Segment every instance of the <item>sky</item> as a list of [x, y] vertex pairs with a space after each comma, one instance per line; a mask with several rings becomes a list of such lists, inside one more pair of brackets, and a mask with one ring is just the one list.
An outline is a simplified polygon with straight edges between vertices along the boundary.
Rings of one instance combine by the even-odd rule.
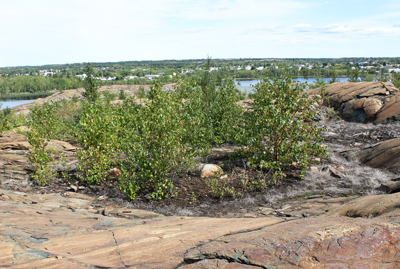
[[2, 0], [0, 11], [0, 67], [91, 62], [105, 62], [176, 59], [204, 59], [208, 55], [213, 58], [327, 58], [350, 57], [400, 57], [400, 0], [337, 0], [333, 1], [315, 0], [156, 0], [149, 1], [137, 0], [11, 0]]

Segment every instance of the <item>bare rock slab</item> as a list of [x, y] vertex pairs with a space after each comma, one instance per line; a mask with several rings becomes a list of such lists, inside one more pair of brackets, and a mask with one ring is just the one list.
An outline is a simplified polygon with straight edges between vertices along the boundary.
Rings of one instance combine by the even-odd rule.
[[[0, 202], [0, 249], [2, 254], [0, 260], [0, 267], [27, 268], [89, 268], [93, 266], [111, 268], [129, 267], [138, 268], [173, 268], [181, 264], [186, 251], [201, 242], [206, 242], [227, 234], [259, 229], [269, 225], [274, 225], [284, 221], [278, 218], [247, 219], [190, 218], [182, 217], [166, 217], [149, 212], [146, 214], [153, 215], [150, 219], [136, 218], [132, 219], [111, 217], [93, 213], [88, 209], [93, 198], [77, 193], [71, 193], [67, 197], [57, 194], [37, 195], [1, 190], [2, 194], [8, 197]], [[109, 213], [124, 214], [134, 213], [135, 210], [112, 209]], [[144, 215], [143, 211], [139, 212]]]
[[[236, 263], [233, 267], [222, 267], [223, 268], [379, 268], [383, 266], [390, 268], [399, 268], [400, 264], [399, 252], [400, 242], [400, 226], [389, 223], [381, 219], [353, 219], [340, 217], [336, 218], [327, 218], [319, 217], [282, 223], [266, 227], [256, 231], [252, 231], [223, 236], [211, 242], [199, 245], [189, 250], [185, 256], [186, 265], [181, 268], [215, 268], [213, 263], [219, 262], [224, 266], [224, 261]], [[253, 267], [244, 267], [249, 265]]]
[[371, 167], [378, 168], [387, 169], [392, 172], [396, 173], [400, 172], [400, 138], [396, 138], [381, 142], [369, 147], [362, 149], [354, 149], [341, 152], [340, 154], [350, 160], [357, 159]]
[[[379, 123], [386, 123], [400, 120], [400, 90], [395, 87], [391, 82], [341, 82], [330, 84], [325, 86], [326, 93], [329, 99], [329, 105], [335, 108], [335, 109], [343, 119], [353, 122], [360, 122], [364, 123], [368, 122]], [[319, 88], [309, 91], [309, 94], [313, 95], [321, 93]]]

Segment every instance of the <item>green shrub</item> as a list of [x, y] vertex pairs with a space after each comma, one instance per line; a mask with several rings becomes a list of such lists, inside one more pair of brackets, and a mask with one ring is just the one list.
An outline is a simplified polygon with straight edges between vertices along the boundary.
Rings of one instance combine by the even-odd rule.
[[45, 103], [41, 106], [38, 105], [30, 106], [30, 116], [29, 127], [30, 129], [27, 134], [27, 139], [30, 145], [31, 145], [29, 159], [32, 163], [34, 167], [32, 177], [38, 185], [47, 185], [49, 180], [55, 176], [57, 173], [50, 168], [55, 159], [54, 152], [50, 149], [47, 148], [49, 142], [56, 136], [58, 124], [57, 123], [57, 117], [58, 103], [51, 104], [49, 103]]
[[391, 79], [393, 83], [395, 86], [396, 87], [399, 89], [400, 89], [400, 73], [392, 73], [391, 76], [392, 74], [392, 79]]
[[255, 166], [271, 171], [271, 180], [276, 183], [286, 175], [282, 171], [283, 165], [295, 162], [299, 164], [302, 170], [301, 175], [305, 173], [310, 158], [325, 153], [325, 149], [321, 146], [322, 139], [320, 134], [322, 130], [309, 121], [314, 118], [315, 113], [311, 109], [314, 100], [308, 97], [303, 91], [303, 86], [299, 84], [294, 84], [289, 77], [285, 77], [281, 80], [275, 79], [271, 82], [268, 78], [264, 79], [256, 86], [254, 94], [254, 106], [245, 113], [245, 125], [242, 126], [242, 140], [243, 144], [248, 146], [248, 165]]
[[95, 81], [93, 66], [89, 63], [88, 63], [85, 69], [85, 74], [87, 75], [84, 80], [84, 84], [85, 90], [82, 95], [88, 101], [92, 102], [96, 101], [99, 97], [98, 89], [99, 87], [96, 80]]
[[144, 88], [140, 86], [137, 93], [136, 97], [139, 98], [146, 98], [148, 97], [146, 92]]
[[97, 101], [99, 102], [82, 102], [77, 129], [77, 139], [81, 148], [77, 152], [77, 156], [79, 160], [78, 170], [82, 173], [79, 176], [81, 179], [90, 183], [94, 182], [99, 183], [107, 179], [107, 171], [111, 166], [117, 155], [116, 151], [118, 148], [118, 138], [120, 127], [118, 123], [116, 111], [112, 105]]
[[[26, 125], [27, 124], [25, 116], [26, 115], [22, 112], [18, 114], [14, 113], [10, 108], [6, 108], [1, 110], [0, 111], [0, 134], [4, 132], [20, 126]], [[2, 104], [0, 102], [0, 110]]]
[[124, 91], [122, 90], [120, 90], [118, 98], [120, 100], [125, 100], [127, 96], [126, 95]]
[[185, 100], [184, 104], [187, 115], [190, 119], [195, 121], [195, 123], [200, 129], [194, 127], [193, 132], [197, 132], [202, 144], [217, 145], [227, 142], [234, 142], [236, 134], [235, 127], [240, 123], [243, 110], [241, 106], [236, 105], [236, 102], [240, 100], [240, 96], [237, 90], [233, 78], [228, 78], [224, 80], [219, 79], [213, 82], [208, 71], [209, 63], [208, 63], [203, 74], [202, 78], [195, 81], [180, 81], [177, 86], [177, 92], [180, 97]]
[[187, 127], [182, 117], [184, 113], [182, 104], [175, 93], [162, 91], [162, 87], [156, 79], [150, 88], [149, 95], [149, 100], [145, 106], [135, 106], [128, 102], [124, 102], [123, 109], [125, 115], [134, 115], [131, 119], [127, 119], [128, 125], [124, 127], [122, 149], [126, 158], [123, 169], [125, 174], [120, 180], [120, 187], [130, 199], [134, 199], [138, 190], [145, 188], [149, 190], [152, 197], [159, 198], [174, 196], [177, 191], [172, 179], [181, 171], [191, 165], [197, 150], [187, 143]]
[[102, 94], [103, 95], [105, 100], [103, 100], [107, 103], [110, 103], [111, 101], [115, 100], [116, 95], [115, 93], [111, 93], [108, 91], [103, 91]]

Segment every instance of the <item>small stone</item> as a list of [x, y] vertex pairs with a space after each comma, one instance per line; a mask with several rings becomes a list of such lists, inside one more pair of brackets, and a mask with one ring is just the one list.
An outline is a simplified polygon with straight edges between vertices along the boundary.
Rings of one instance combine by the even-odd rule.
[[101, 196], [97, 199], [101, 201], [102, 200], [108, 199], [106, 198], [108, 197], [104, 195], [102, 196]]
[[372, 178], [368, 178], [364, 180], [363, 181], [363, 185], [366, 186], [372, 186], [376, 184], [374, 180]]
[[319, 158], [314, 158], [312, 161], [315, 163], [320, 163], [321, 161], [321, 159]]
[[119, 177], [122, 173], [123, 172], [119, 169], [117, 168], [113, 168], [108, 171], [109, 177], [114, 179]]
[[328, 170], [330, 172], [331, 176], [337, 177], [339, 178], [343, 178], [341, 179], [345, 178], [345, 175], [341, 172], [335, 168], [329, 165], [325, 168], [324, 169], [324, 170]]
[[202, 169], [200, 174], [201, 178], [207, 177], [211, 177], [219, 173], [220, 174], [224, 173], [223, 172], [222, 168], [216, 165], [212, 164], [205, 164]]
[[344, 166], [340, 166], [336, 168], [339, 172], [340, 171], [345, 170]]
[[362, 143], [357, 142], [353, 145], [357, 147], [362, 146]]
[[264, 215], [270, 215], [273, 211], [274, 213], [274, 209], [270, 208], [265, 208], [267, 209], [263, 209], [260, 213]]
[[76, 193], [78, 189], [78, 187], [77, 186], [71, 184], [69, 188], [75, 191]]
[[248, 214], [244, 214], [243, 217], [244, 218], [257, 218], [258, 214], [259, 213], [246, 213]]
[[310, 166], [310, 168], [309, 168], [311, 172], [315, 172], [319, 171], [318, 167], [314, 166]]

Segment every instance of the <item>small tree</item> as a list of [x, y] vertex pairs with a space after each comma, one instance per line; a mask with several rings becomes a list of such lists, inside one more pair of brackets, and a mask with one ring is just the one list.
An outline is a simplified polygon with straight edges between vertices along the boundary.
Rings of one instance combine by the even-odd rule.
[[254, 106], [245, 113], [245, 124], [243, 125], [242, 140], [244, 144], [248, 146], [248, 150], [250, 153], [248, 160], [249, 165], [265, 168], [272, 172], [271, 177], [274, 183], [286, 176], [282, 171], [283, 165], [297, 162], [301, 168], [301, 177], [305, 172], [309, 161], [312, 156], [317, 156], [325, 153], [325, 149], [321, 145], [322, 139], [320, 135], [322, 129], [311, 122], [309, 120], [314, 118], [315, 112], [311, 110], [312, 104], [316, 101], [309, 98], [307, 94], [303, 92], [303, 86], [300, 84], [294, 84], [289, 77], [285, 77], [280, 80], [276, 79], [271, 82], [268, 78], [264, 79], [256, 86], [254, 94]]
[[336, 68], [334, 66], [331, 74], [331, 80], [328, 82], [332, 84], [332, 83], [339, 82], [339, 80], [337, 78], [338, 73]]
[[83, 93], [83, 97], [87, 100], [91, 102], [92, 102], [96, 101], [99, 97], [97, 81], [95, 80], [93, 67], [89, 62], [85, 68], [85, 72], [86, 76], [84, 80], [85, 88], [85, 92]]
[[50, 167], [55, 158], [53, 153], [47, 147], [51, 139], [55, 137], [57, 132], [57, 128], [59, 124], [57, 116], [58, 103], [45, 103], [41, 106], [37, 105], [30, 107], [30, 112], [29, 131], [26, 138], [31, 146], [31, 152], [28, 158], [32, 162], [34, 169], [32, 177], [38, 185], [47, 185], [49, 180], [56, 175], [56, 172], [51, 169]]
[[400, 73], [392, 73], [392, 79], [391, 79], [393, 83], [396, 86], [394, 87], [400, 88]]
[[162, 90], [162, 86], [157, 79], [152, 84], [149, 91], [149, 101], [142, 107], [133, 106], [131, 100], [124, 101], [121, 113], [125, 115], [121, 118], [124, 129], [121, 133], [123, 137], [121, 148], [126, 158], [123, 169], [123, 175], [119, 182], [120, 187], [130, 199], [134, 199], [137, 192], [141, 189], [148, 189], [152, 197], [159, 199], [172, 196], [177, 192], [173, 182], [174, 178], [183, 170], [194, 163], [194, 158], [197, 154], [197, 150], [188, 144], [187, 134], [189, 130], [185, 120], [186, 116], [182, 106], [182, 102], [174, 92], [167, 92]]

